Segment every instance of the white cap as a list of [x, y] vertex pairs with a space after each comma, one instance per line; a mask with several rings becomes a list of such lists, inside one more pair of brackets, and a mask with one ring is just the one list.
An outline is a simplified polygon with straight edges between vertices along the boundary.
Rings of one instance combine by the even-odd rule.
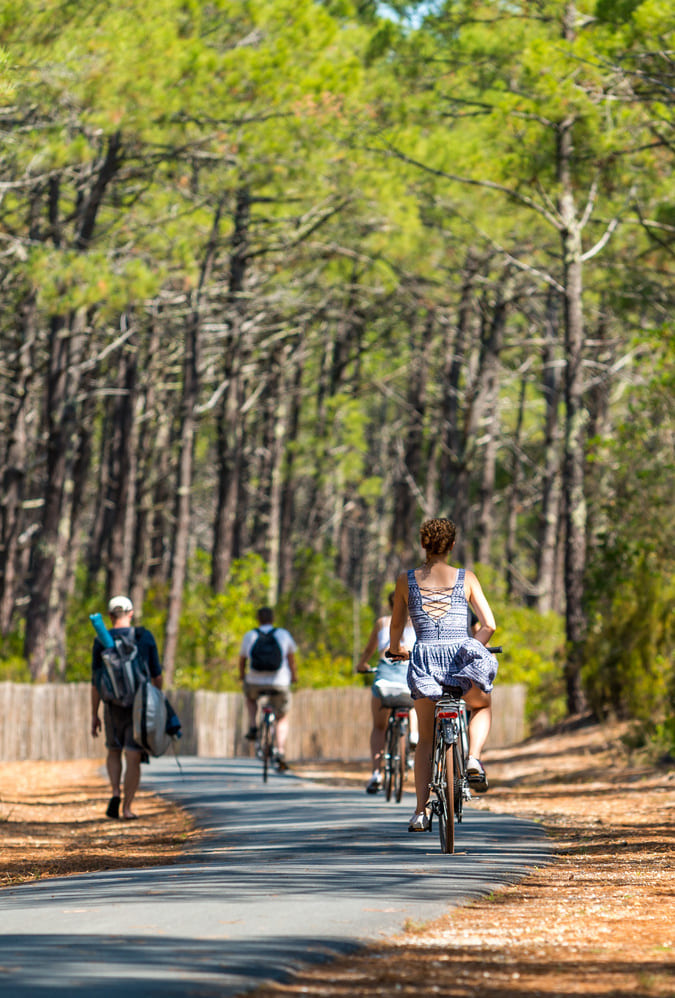
[[126, 614], [133, 611], [133, 605], [131, 600], [127, 596], [119, 595], [110, 599], [108, 606], [108, 612], [111, 614], [115, 613], [120, 614]]

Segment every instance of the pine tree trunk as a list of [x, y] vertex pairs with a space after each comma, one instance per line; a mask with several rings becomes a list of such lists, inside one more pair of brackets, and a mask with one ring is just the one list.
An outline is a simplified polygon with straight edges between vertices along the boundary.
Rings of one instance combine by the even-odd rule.
[[243, 451], [245, 440], [245, 415], [241, 413], [242, 399], [242, 375], [238, 367], [238, 358], [232, 357], [236, 367], [230, 366], [226, 376], [229, 384], [217, 418], [217, 456], [218, 490], [214, 522], [211, 579], [211, 585], [215, 594], [224, 590], [236, 547], [238, 501], [243, 467]]
[[209, 278], [218, 243], [220, 223], [223, 206], [222, 199], [216, 209], [209, 241], [205, 251], [198, 287], [194, 296], [193, 308], [187, 323], [183, 363], [183, 381], [179, 454], [175, 509], [175, 529], [172, 552], [169, 592], [163, 654], [163, 669], [166, 685], [171, 686], [175, 671], [179, 624], [185, 582], [187, 575], [191, 523], [191, 493], [194, 457], [194, 447], [198, 418], [197, 410], [200, 388], [201, 322], [202, 295]]
[[62, 318], [56, 316], [51, 323], [49, 335], [49, 351], [46, 398], [47, 443], [45, 497], [39, 534], [33, 550], [33, 560], [30, 584], [30, 597], [26, 618], [24, 652], [32, 677], [43, 682], [52, 680], [61, 641], [50, 615], [54, 609], [54, 591], [60, 573], [66, 484], [75, 412], [71, 401], [75, 394], [75, 385], [69, 382], [72, 356], [72, 343], [71, 334]]
[[110, 595], [129, 592], [131, 577], [132, 544], [134, 535], [135, 497], [138, 430], [135, 416], [136, 402], [137, 359], [134, 347], [127, 347], [120, 357], [119, 389], [115, 404], [112, 425], [113, 432], [112, 455], [113, 472], [111, 477], [109, 537], [106, 592]]
[[149, 330], [143, 366], [145, 373], [138, 390], [136, 421], [138, 438], [136, 448], [138, 456], [136, 471], [134, 535], [132, 545], [130, 596], [135, 607], [142, 607], [151, 572], [153, 509], [157, 483], [161, 478], [161, 461], [170, 453], [169, 438], [169, 406], [162, 404], [156, 385], [157, 378], [161, 328], [155, 316]]
[[[584, 476], [587, 412], [584, 407], [584, 391], [582, 369], [584, 338], [581, 226], [575, 203], [571, 166], [573, 154], [573, 123], [570, 119], [561, 126], [559, 141], [559, 176], [561, 187], [560, 210], [562, 222], [562, 250], [563, 256], [565, 345], [566, 355], [565, 378], [565, 446], [563, 472], [563, 485], [566, 516], [565, 567], [566, 633], [568, 652], [565, 673], [568, 711], [573, 714], [584, 710], [585, 700], [581, 684], [582, 644], [586, 629], [584, 606], [584, 578], [586, 555], [586, 502], [584, 488]], [[576, 15], [576, 4], [568, 4], [565, 13], [565, 37], [573, 37]]]
[[499, 422], [498, 416], [500, 355], [503, 343], [511, 281], [505, 276], [494, 303], [490, 322], [482, 332], [481, 357], [475, 419], [475, 425], [480, 426], [479, 437], [485, 441], [478, 501], [477, 528], [473, 533], [475, 558], [479, 563], [489, 564], [494, 523], [493, 507], [496, 475], [495, 470], [498, 444]]
[[455, 557], [462, 564], [469, 553], [467, 541], [469, 535], [469, 503], [468, 490], [469, 478], [466, 465], [466, 417], [463, 402], [465, 395], [461, 386], [466, 367], [469, 342], [473, 318], [475, 287], [481, 265], [480, 261], [470, 249], [466, 262], [452, 350], [447, 356], [442, 379], [443, 389], [439, 430], [441, 441], [438, 508], [435, 515], [449, 516], [458, 527]]
[[521, 499], [522, 462], [521, 455], [521, 441], [528, 381], [527, 370], [527, 364], [522, 371], [516, 426], [511, 445], [511, 480], [508, 494], [507, 509], [507, 532], [505, 548], [506, 562], [506, 571], [505, 575], [507, 595], [511, 598], [522, 596], [522, 587], [517, 580], [519, 574], [516, 567], [518, 560], [518, 515]]
[[190, 491], [191, 492], [196, 424], [196, 411], [199, 389], [199, 377], [198, 373], [200, 320], [196, 311], [188, 320], [183, 370], [183, 385], [179, 458], [176, 481], [175, 523], [170, 576], [170, 585], [164, 638], [163, 659], [163, 671], [166, 685], [171, 687], [175, 671], [179, 624], [188, 561], [191, 515]]
[[297, 341], [291, 353], [291, 362], [293, 366], [292, 380], [288, 389], [289, 394], [288, 445], [285, 450], [282, 487], [281, 492], [281, 519], [279, 553], [279, 593], [284, 591], [291, 576], [292, 570], [293, 551], [291, 540], [295, 509], [295, 490], [294, 471], [295, 443], [297, 439], [299, 427], [301, 399], [300, 395], [303, 367], [303, 358], [298, 348], [299, 342]]
[[217, 413], [217, 463], [218, 485], [214, 522], [211, 567], [211, 586], [215, 594], [224, 591], [232, 559], [237, 555], [240, 530], [237, 511], [243, 471], [243, 453], [245, 438], [245, 415], [241, 412], [244, 400], [244, 377], [242, 369], [246, 344], [242, 331], [246, 305], [243, 297], [248, 263], [251, 196], [248, 187], [238, 189], [233, 221], [234, 225], [231, 243], [228, 296], [230, 307], [230, 328], [225, 345], [222, 378], [226, 387]]
[[558, 346], [559, 334], [555, 303], [551, 292], [547, 305], [547, 313], [544, 331], [545, 341], [542, 357], [543, 393], [545, 405], [542, 486], [538, 531], [536, 584], [533, 603], [541, 614], [552, 610], [563, 611], [559, 598], [563, 587], [558, 584], [558, 573], [560, 538], [564, 533], [561, 522], [561, 457], [559, 408], [561, 388], [561, 381], [558, 370]]
[[426, 466], [424, 451], [424, 424], [426, 407], [427, 375], [427, 346], [431, 342], [433, 333], [433, 315], [429, 313], [425, 323], [418, 328], [411, 324], [410, 341], [410, 360], [408, 368], [408, 384], [406, 400], [405, 430], [401, 446], [397, 479], [394, 485], [394, 502], [392, 532], [392, 545], [403, 554], [416, 548], [416, 530], [419, 526], [419, 512], [424, 501], [425, 489], [423, 479], [423, 470]]
[[289, 424], [292, 418], [292, 398], [289, 381], [293, 374], [291, 364], [292, 344], [288, 344], [284, 350], [281, 357], [279, 382], [280, 390], [272, 409], [274, 422], [272, 443], [268, 532], [268, 562], [269, 586], [268, 598], [270, 605], [275, 606], [281, 593], [280, 567], [282, 543], [284, 473], [286, 451], [289, 440]]
[[24, 520], [22, 508], [28, 451], [28, 408], [30, 401], [30, 388], [34, 373], [32, 354], [34, 342], [34, 303], [32, 299], [23, 304], [19, 329], [19, 340], [16, 346], [16, 367], [13, 379], [13, 388], [15, 401], [7, 421], [10, 430], [2, 468], [2, 493], [0, 499], [0, 633], [6, 635], [10, 630], [20, 577], [18, 569], [18, 543]]

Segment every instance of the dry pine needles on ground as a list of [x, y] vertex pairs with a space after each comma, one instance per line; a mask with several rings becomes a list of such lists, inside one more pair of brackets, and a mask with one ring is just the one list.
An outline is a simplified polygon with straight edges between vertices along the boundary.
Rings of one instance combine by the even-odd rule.
[[26, 881], [100, 870], [159, 865], [179, 857], [195, 833], [192, 818], [175, 805], [140, 789], [135, 801], [139, 821], [110, 820], [104, 816], [110, 793], [108, 784], [102, 774], [102, 761], [82, 760], [54, 762], [12, 762], [0, 764], [0, 886], [5, 887]]
[[[554, 862], [492, 896], [452, 910], [434, 923], [412, 926], [388, 943], [294, 976], [293, 981], [257, 990], [254, 998], [296, 998], [307, 995], [362, 998], [397, 995], [483, 996], [489, 998], [584, 995], [605, 998], [620, 996], [671, 996], [675, 994], [675, 868], [673, 863], [675, 784], [671, 770], [630, 764], [619, 741], [620, 729], [582, 724], [517, 747], [486, 754], [492, 786], [488, 795], [473, 805], [541, 820], [550, 834], [557, 854]], [[1, 883], [5, 885], [36, 877], [173, 861], [198, 834], [181, 810], [142, 791], [138, 798], [139, 822], [110, 822], [103, 817], [108, 789], [96, 762], [71, 763], [8, 763], [0, 765], [0, 839], [3, 855]], [[308, 777], [363, 786], [364, 766], [314, 766], [295, 770]]]
[[[531, 818], [544, 823], [557, 853], [554, 862], [490, 897], [450, 911], [434, 923], [412, 927], [385, 946], [373, 946], [362, 956], [344, 959], [295, 977], [292, 983], [257, 990], [251, 998], [298, 998], [302, 995], [365, 998], [431, 994], [456, 998], [524, 998], [528, 996], [674, 996], [675, 992], [675, 869], [673, 862], [675, 779], [671, 770], [630, 765], [620, 742], [621, 729], [570, 725], [558, 733], [518, 747], [485, 754], [491, 781], [490, 793], [472, 805]], [[351, 783], [356, 776], [335, 771], [334, 778]]]

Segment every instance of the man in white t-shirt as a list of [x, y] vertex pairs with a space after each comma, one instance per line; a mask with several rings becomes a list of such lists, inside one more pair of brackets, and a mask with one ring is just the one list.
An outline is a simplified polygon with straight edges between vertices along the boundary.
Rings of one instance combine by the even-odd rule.
[[288, 732], [288, 713], [290, 705], [290, 685], [297, 682], [295, 654], [297, 647], [290, 633], [283, 628], [275, 627], [273, 623], [273, 610], [269, 607], [262, 607], [257, 614], [259, 626], [247, 632], [244, 636], [240, 650], [239, 667], [248, 712], [249, 730], [245, 737], [253, 741], [258, 737], [257, 720], [257, 700], [264, 695], [268, 695], [277, 716], [276, 738], [277, 742], [277, 764], [280, 770], [288, 769], [285, 759], [285, 749]]

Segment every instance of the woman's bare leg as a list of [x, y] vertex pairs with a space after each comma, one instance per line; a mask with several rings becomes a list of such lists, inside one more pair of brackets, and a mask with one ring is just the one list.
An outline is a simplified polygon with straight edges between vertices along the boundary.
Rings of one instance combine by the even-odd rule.
[[279, 753], [283, 757], [285, 757], [286, 744], [289, 730], [289, 722], [288, 715], [284, 715], [277, 718], [276, 733], [276, 747]]
[[419, 728], [419, 740], [415, 752], [415, 764], [414, 769], [416, 794], [417, 798], [416, 812], [421, 813], [426, 807], [429, 797], [429, 785], [431, 778], [434, 725], [435, 702], [427, 698], [415, 700], [415, 709], [417, 713]]
[[384, 708], [379, 697], [372, 695], [371, 701], [372, 725], [370, 739], [370, 746], [373, 770], [374, 773], [380, 770], [385, 742], [385, 734], [389, 713], [388, 708]]
[[491, 695], [486, 693], [476, 686], [472, 686], [470, 690], [465, 694], [464, 698], [471, 712], [471, 716], [469, 724], [469, 755], [480, 760], [484, 745], [490, 730], [492, 716]]

